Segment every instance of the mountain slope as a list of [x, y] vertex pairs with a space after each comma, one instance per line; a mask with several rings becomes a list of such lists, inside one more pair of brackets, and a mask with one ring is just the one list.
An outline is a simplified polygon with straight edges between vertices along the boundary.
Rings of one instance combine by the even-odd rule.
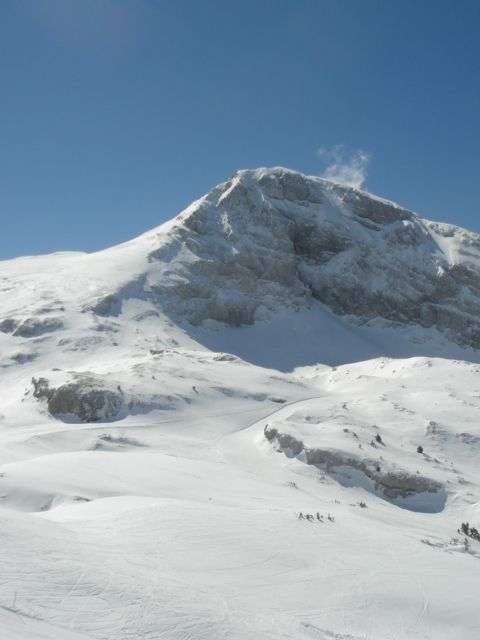
[[357, 324], [398, 323], [401, 328], [436, 328], [450, 341], [468, 347], [478, 347], [480, 237], [454, 226], [429, 222], [393, 204], [352, 189], [282, 169], [241, 171], [229, 181], [220, 185], [168, 223], [128, 243], [94, 254], [62, 254], [3, 262], [0, 271], [4, 286], [1, 331], [20, 338], [42, 337], [58, 330], [67, 330], [73, 321], [79, 328], [92, 329], [92, 322], [121, 317], [135, 306], [137, 323], [150, 314], [161, 312], [177, 323], [188, 321], [188, 332], [210, 320], [238, 326], [271, 320], [287, 310], [315, 309], [318, 305]]
[[304, 640], [453, 640], [476, 636], [480, 542], [457, 533], [462, 521], [480, 527], [479, 426], [480, 371], [479, 367], [480, 237], [466, 230], [425, 220], [391, 202], [321, 179], [279, 168], [237, 172], [171, 221], [127, 243], [92, 254], [70, 252], [0, 262], [0, 558], [0, 629], [2, 637], [18, 640], [72, 638], [113, 640], [297, 638]]

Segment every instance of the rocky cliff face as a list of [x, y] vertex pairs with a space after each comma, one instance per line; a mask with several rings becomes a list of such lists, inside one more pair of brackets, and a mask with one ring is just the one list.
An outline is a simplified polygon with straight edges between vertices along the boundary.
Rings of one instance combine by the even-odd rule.
[[[394, 325], [439, 329], [450, 342], [480, 349], [480, 236], [454, 226], [430, 222], [388, 201], [348, 187], [281, 168], [241, 171], [194, 203], [172, 221], [128, 243], [96, 254], [65, 254], [48, 263], [49, 257], [40, 258], [34, 274], [24, 274], [21, 260], [7, 270], [9, 286], [20, 292], [11, 311], [6, 306], [0, 320], [0, 333], [37, 340], [53, 333], [64, 332], [72, 322], [71, 309], [66, 311], [70, 322], [64, 323], [65, 304], [82, 313], [83, 322], [95, 323], [95, 335], [87, 338], [100, 343], [102, 334], [118, 332], [118, 323], [133, 300], [142, 312], [133, 319], [164, 313], [176, 324], [184, 322], [197, 326], [212, 320], [232, 326], [251, 325], [259, 321], [268, 321], [284, 310], [305, 310], [320, 304], [351, 322], [364, 324], [382, 319]], [[45, 300], [55, 299], [56, 306], [45, 307]], [[25, 291], [25, 305], [17, 304]], [[34, 312], [35, 295], [39, 311]]]
[[[301, 440], [287, 433], [281, 433], [275, 428], [267, 425], [264, 430], [264, 437], [276, 447], [277, 451], [283, 453], [288, 457], [295, 457], [308, 465], [312, 465], [325, 472], [346, 486], [360, 486], [380, 497], [395, 504], [401, 498], [403, 508], [431, 513], [442, 511], [446, 501], [446, 493], [442, 484], [435, 480], [399, 467], [393, 460], [385, 460], [385, 456], [381, 455], [374, 458], [356, 454], [342, 450], [306, 446]], [[417, 498], [423, 493], [429, 497], [420, 508]]]
[[437, 328], [453, 341], [478, 348], [480, 344], [480, 237], [457, 227], [427, 221], [394, 204], [347, 187], [279, 168], [270, 170], [242, 171], [190, 207], [175, 220], [166, 240], [148, 254], [149, 266], [142, 292], [169, 313], [187, 319], [195, 325], [209, 318], [232, 325], [252, 324], [259, 319], [267, 319], [282, 307], [303, 308], [317, 301], [326, 305], [336, 314], [353, 316], [364, 321], [376, 318]]

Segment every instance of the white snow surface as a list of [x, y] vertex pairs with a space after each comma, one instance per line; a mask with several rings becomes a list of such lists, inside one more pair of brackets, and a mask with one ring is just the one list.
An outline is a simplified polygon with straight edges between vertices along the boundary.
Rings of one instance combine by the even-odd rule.
[[[266, 237], [281, 223], [272, 217], [264, 225], [251, 201], [261, 198], [300, 217], [314, 206], [288, 194], [278, 180], [287, 170], [260, 170], [238, 173], [170, 222], [127, 243], [96, 253], [60, 253], [0, 262], [0, 638], [7, 640], [279, 640], [465, 640], [479, 637], [480, 542], [466, 539], [457, 531], [463, 521], [480, 528], [480, 352], [436, 326], [362, 315], [339, 314], [304, 291], [280, 236]], [[47, 397], [35, 398], [32, 378], [47, 380], [50, 390], [74, 383], [116, 394], [120, 404], [111, 416], [100, 406], [96, 421], [86, 422], [73, 412], [53, 414]], [[422, 250], [428, 269], [463, 263], [478, 266], [478, 235], [409, 216], [439, 242]], [[286, 172], [319, 196], [318, 214], [343, 233], [369, 236], [346, 205], [324, 204], [337, 187], [327, 181]], [[396, 264], [418, 258], [418, 244], [392, 247]], [[261, 278], [233, 257], [256, 257], [268, 277]], [[390, 286], [374, 267], [369, 273], [371, 288]], [[318, 452], [331, 462], [311, 464], [312, 452]], [[369, 199], [403, 212], [399, 206], [364, 194]], [[249, 323], [236, 321], [248, 307]]]

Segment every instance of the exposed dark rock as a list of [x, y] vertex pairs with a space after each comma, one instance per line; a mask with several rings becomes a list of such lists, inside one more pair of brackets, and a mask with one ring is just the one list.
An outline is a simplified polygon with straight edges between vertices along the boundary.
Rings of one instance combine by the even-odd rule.
[[59, 318], [41, 318], [32, 317], [27, 319], [17, 326], [13, 334], [15, 336], [28, 338], [35, 337], [62, 329], [64, 328], [63, 321]]
[[123, 301], [130, 298], [145, 299], [149, 297], [145, 292], [146, 276], [142, 275], [134, 278], [130, 281], [126, 283], [117, 290], [104, 295], [102, 295], [83, 307], [82, 312], [86, 313], [90, 312], [103, 317], [107, 317], [111, 316], [116, 317], [122, 313], [122, 309]]
[[32, 384], [34, 389], [33, 396], [38, 399], [48, 399], [51, 393], [49, 386], [49, 382], [46, 378], [42, 377], [38, 378], [32, 377]]
[[75, 422], [108, 422], [117, 420], [123, 405], [123, 394], [119, 391], [104, 388], [89, 379], [85, 379], [61, 385], [57, 388], [51, 388], [47, 379], [43, 378], [37, 379], [33, 378], [32, 382], [34, 389], [34, 398], [46, 400], [49, 412], [53, 417]]
[[151, 318], [158, 318], [160, 317], [158, 312], [152, 309], [153, 310], [148, 310], [141, 313], [136, 316], [132, 319], [138, 322]]
[[380, 224], [387, 224], [403, 220], [408, 220], [414, 217], [412, 213], [387, 201], [373, 198], [367, 194], [357, 190], [346, 187], [335, 186], [335, 190], [342, 195], [342, 200], [356, 215]]
[[230, 300], [226, 300], [216, 299], [209, 304], [208, 317], [214, 320], [233, 326], [250, 325], [254, 323], [255, 315], [255, 305], [244, 299]]
[[18, 325], [18, 321], [12, 318], [7, 318], [1, 321], [0, 322], [0, 332], [7, 333], [11, 333], [15, 330]]
[[294, 457], [303, 456], [307, 464], [316, 466], [321, 468], [338, 478], [338, 471], [346, 467], [362, 474], [374, 484], [375, 493], [388, 500], [394, 501], [400, 498], [410, 498], [420, 493], [438, 493], [443, 491], [443, 486], [435, 480], [397, 468], [384, 470], [377, 460], [363, 458], [337, 450], [305, 447], [303, 442], [289, 434], [280, 433], [277, 429], [267, 425], [264, 430], [264, 435], [268, 441], [275, 444], [279, 450], [288, 457]]
[[65, 308], [60, 301], [54, 301], [50, 304], [36, 309], [35, 313], [39, 315], [51, 314], [52, 313], [64, 312]]
[[34, 353], [25, 353], [21, 352], [15, 354], [11, 356], [11, 360], [12, 360], [18, 364], [25, 364], [31, 362], [37, 358], [39, 354], [32, 352]]
[[113, 333], [118, 333], [120, 330], [120, 326], [117, 324], [110, 322], [97, 322], [94, 327], [94, 330], [98, 332]]
[[465, 432], [461, 433], [456, 434], [456, 438], [457, 438], [463, 443], [469, 445], [480, 445], [480, 436]]
[[288, 434], [279, 433], [278, 430], [267, 425], [264, 430], [264, 435], [269, 442], [276, 442], [283, 453], [289, 457], [297, 456], [303, 451], [304, 447], [303, 443], [292, 436]]
[[48, 401], [49, 412], [56, 417], [72, 415], [76, 417], [82, 422], [95, 422], [99, 421], [106, 422], [114, 420], [118, 417], [123, 401], [122, 394], [106, 389], [85, 387], [82, 383], [72, 383], [58, 387]]
[[295, 254], [301, 257], [321, 264], [328, 261], [332, 257], [345, 250], [351, 246], [351, 241], [347, 238], [343, 236], [331, 225], [326, 224], [321, 228], [313, 224], [296, 224], [292, 226], [291, 237]]
[[122, 303], [121, 299], [115, 294], [108, 294], [96, 300], [96, 301], [84, 308], [84, 313], [89, 311], [101, 316], [117, 316], [121, 313]]

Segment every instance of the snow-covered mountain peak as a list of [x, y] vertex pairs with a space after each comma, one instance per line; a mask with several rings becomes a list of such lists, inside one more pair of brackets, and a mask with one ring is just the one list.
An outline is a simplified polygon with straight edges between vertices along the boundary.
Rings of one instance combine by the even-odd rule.
[[5, 335], [28, 337], [64, 330], [74, 321], [83, 325], [101, 323], [107, 318], [120, 322], [131, 317], [131, 309], [142, 308], [142, 313], [165, 314], [173, 323], [205, 328], [211, 321], [234, 327], [270, 324], [287, 312], [328, 313], [332, 322], [375, 327], [387, 325], [435, 337], [439, 331], [446, 340], [467, 348], [480, 346], [480, 236], [454, 226], [427, 221], [391, 202], [333, 182], [277, 167], [240, 171], [188, 207], [174, 219], [122, 245], [92, 254], [71, 253], [1, 262], [0, 276], [6, 284], [0, 326]]
[[[168, 313], [178, 312], [195, 324], [211, 319], [235, 325], [251, 324], [285, 308], [308, 308], [319, 301], [338, 314], [358, 317], [368, 321], [376, 318], [440, 329], [456, 342], [476, 346], [480, 335], [477, 319], [479, 286], [480, 240], [476, 234], [448, 225], [430, 222], [391, 202], [355, 189], [281, 168], [240, 171], [189, 207], [165, 230], [160, 227], [159, 244], [149, 255], [151, 267], [147, 280], [151, 291], [157, 291]], [[466, 328], [463, 318], [466, 313], [472, 317]]]
[[[323, 205], [324, 209], [329, 208], [338, 216], [344, 215], [348, 216], [355, 215], [371, 219], [375, 222], [390, 222], [413, 219], [415, 215], [394, 203], [358, 189], [316, 176], [310, 176], [282, 167], [238, 170], [230, 179], [216, 187], [186, 210], [180, 217], [190, 216], [199, 207], [206, 204], [215, 206], [228, 205], [230, 216], [238, 215], [241, 208], [243, 214], [250, 213], [252, 216], [270, 203], [284, 201], [294, 203], [303, 203], [304, 208], [310, 205]], [[293, 218], [302, 216], [302, 210], [293, 208], [288, 213]]]

